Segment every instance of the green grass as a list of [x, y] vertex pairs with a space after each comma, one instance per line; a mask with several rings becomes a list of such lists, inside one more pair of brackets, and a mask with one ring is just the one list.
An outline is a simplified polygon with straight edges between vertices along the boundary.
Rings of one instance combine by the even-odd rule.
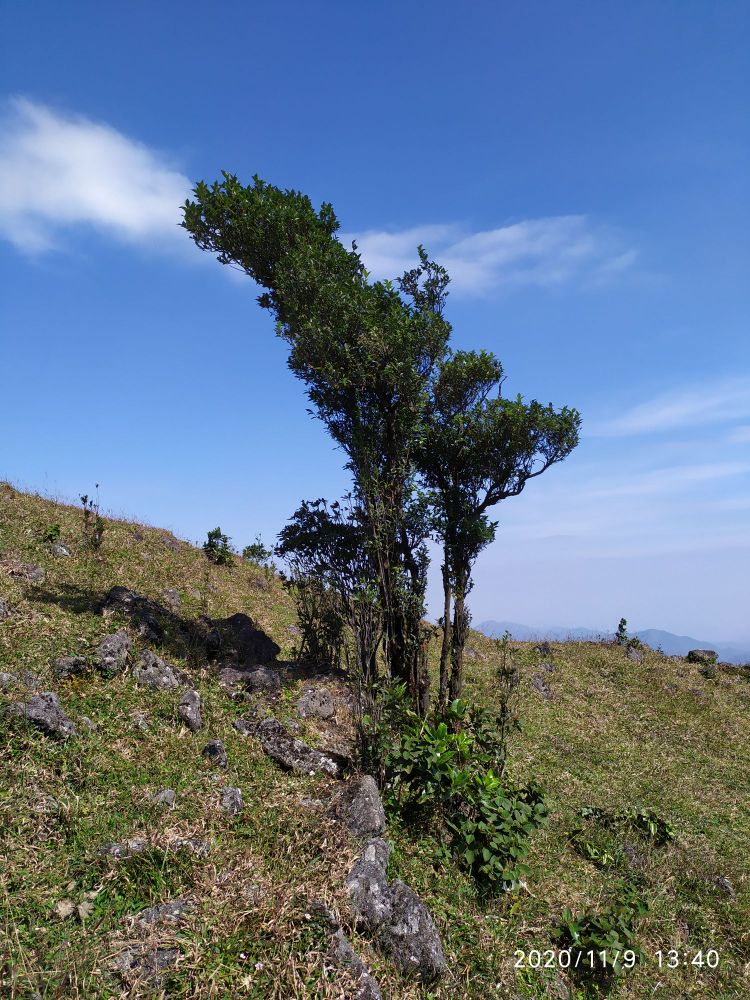
[[[281, 645], [281, 660], [293, 655], [295, 612], [279, 581], [238, 560], [232, 568], [209, 565], [201, 550], [148, 526], [108, 520], [100, 553], [84, 548], [81, 511], [0, 485], [0, 596], [14, 608], [13, 617], [0, 623], [0, 671], [33, 670], [75, 720], [88, 715], [96, 727], [65, 744], [55, 743], [16, 719], [0, 718], [0, 996], [19, 997], [154, 997], [153, 987], [123, 983], [108, 967], [108, 959], [134, 937], [130, 918], [146, 906], [180, 896], [193, 905], [184, 923], [157, 931], [159, 944], [179, 947], [182, 961], [161, 985], [168, 997], [334, 997], [346, 995], [346, 978], [324, 961], [325, 936], [310, 907], [318, 897], [343, 910], [343, 879], [356, 851], [325, 813], [302, 800], [330, 798], [329, 781], [283, 774], [264, 756], [255, 740], [236, 734], [231, 722], [248, 711], [224, 695], [193, 649], [170, 641], [165, 658], [192, 675], [204, 701], [204, 731], [192, 736], [174, 715], [179, 693], [139, 690], [127, 676], [105, 682], [94, 673], [59, 685], [50, 677], [51, 658], [89, 652], [114, 626], [95, 611], [108, 588], [119, 583], [161, 601], [166, 588], [178, 589], [184, 619], [246, 611]], [[514, 738], [510, 769], [520, 782], [536, 776], [548, 790], [550, 826], [534, 835], [527, 888], [500, 898], [483, 898], [470, 878], [449, 864], [440, 840], [392, 822], [388, 834], [394, 845], [389, 874], [402, 878], [423, 896], [438, 922], [451, 972], [442, 983], [425, 989], [402, 979], [365, 938], [352, 936], [388, 998], [510, 997], [547, 998], [592, 996], [583, 980], [561, 981], [556, 969], [515, 969], [515, 950], [550, 949], [565, 907], [578, 913], [616, 901], [622, 877], [636, 877], [650, 909], [636, 927], [647, 960], [610, 987], [614, 998], [743, 998], [750, 994], [750, 834], [747, 730], [750, 684], [741, 676], [702, 677], [697, 667], [647, 651], [643, 664], [633, 664], [617, 646], [573, 643], [553, 647], [554, 672], [544, 675], [554, 697], [545, 702], [529, 684], [541, 658], [529, 644], [515, 646], [523, 677], [523, 730]], [[570, 839], [587, 804], [615, 813], [632, 807], [649, 808], [674, 826], [675, 838], [661, 846], [633, 827], [586, 820], [585, 839], [599, 854]], [[491, 705], [495, 686], [492, 642], [472, 634], [477, 657], [468, 662], [467, 698]], [[659, 969], [654, 954], [673, 947], [690, 953], [715, 947], [721, 954], [720, 968]], [[137, 837], [147, 840], [148, 851], [117, 863], [97, 853], [103, 844]], [[338, 731], [301, 723], [305, 740], [321, 745], [350, 738], [349, 721], [341, 717]], [[199, 754], [208, 738], [224, 739], [231, 765], [219, 776]], [[217, 808], [223, 784], [241, 787], [246, 809], [233, 819]], [[36, 586], [8, 574], [16, 560], [41, 564], [47, 576]], [[42, 538], [55, 522], [74, 556], [56, 558]], [[284, 690], [276, 711], [282, 718], [294, 718], [299, 683]], [[163, 786], [177, 790], [176, 807], [164, 812], [149, 800]], [[206, 858], [173, 847], [180, 837], [209, 841]], [[726, 876], [737, 894], [732, 899], [714, 883]], [[62, 918], [58, 907], [65, 902], [84, 909]], [[132, 713], [145, 712], [150, 727], [140, 730]], [[55, 799], [56, 807], [38, 810], [43, 795]], [[18, 696], [0, 693], [0, 705]]]

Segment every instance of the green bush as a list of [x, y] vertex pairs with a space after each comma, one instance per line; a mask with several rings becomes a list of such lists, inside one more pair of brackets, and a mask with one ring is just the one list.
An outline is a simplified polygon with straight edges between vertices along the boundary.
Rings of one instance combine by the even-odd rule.
[[222, 533], [219, 526], [207, 533], [207, 539], [203, 546], [204, 552], [209, 560], [218, 565], [232, 565], [234, 554], [230, 542], [230, 538], [226, 535]]

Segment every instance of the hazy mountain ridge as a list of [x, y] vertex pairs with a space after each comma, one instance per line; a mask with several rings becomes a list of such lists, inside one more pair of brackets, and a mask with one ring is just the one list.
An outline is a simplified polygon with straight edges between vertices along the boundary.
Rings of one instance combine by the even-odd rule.
[[[655, 649], [660, 649], [667, 655], [686, 655], [691, 648], [710, 648], [717, 652], [720, 660], [733, 663], [750, 663], [750, 648], [745, 649], [734, 643], [713, 642], [676, 634], [660, 629], [645, 629], [633, 633], [644, 643]], [[506, 630], [518, 641], [528, 641], [548, 639], [557, 641], [580, 640], [599, 640], [612, 638], [614, 633], [580, 627], [564, 627], [560, 626], [542, 627], [531, 626], [508, 621], [487, 620], [476, 626], [479, 631], [492, 638], [502, 636]]]

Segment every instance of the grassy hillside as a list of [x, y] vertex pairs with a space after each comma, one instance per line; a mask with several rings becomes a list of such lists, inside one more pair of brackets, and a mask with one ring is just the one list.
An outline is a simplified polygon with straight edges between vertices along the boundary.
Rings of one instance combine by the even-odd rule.
[[[232, 568], [211, 566], [201, 551], [156, 528], [108, 520], [100, 553], [83, 545], [81, 511], [0, 486], [0, 597], [11, 611], [0, 623], [0, 672], [36, 674], [43, 690], [53, 690], [79, 729], [78, 738], [58, 743], [8, 714], [0, 716], [0, 995], [12, 997], [352, 997], [345, 973], [326, 960], [327, 937], [311, 905], [318, 899], [344, 914], [343, 879], [357, 851], [327, 813], [333, 780], [282, 773], [263, 753], [257, 741], [231, 727], [254, 706], [228, 698], [209, 667], [188, 644], [170, 640], [160, 654], [191, 677], [204, 701], [204, 730], [193, 735], [175, 715], [180, 692], [139, 688], [128, 674], [107, 681], [95, 673], [55, 682], [49, 661], [62, 655], [86, 655], [122, 622], [104, 620], [97, 608], [110, 587], [120, 584], [161, 602], [177, 591], [179, 620], [246, 612], [278, 643], [285, 684], [277, 704], [258, 702], [257, 709], [290, 722], [309, 743], [345, 751], [351, 742], [346, 685], [339, 677], [322, 680], [337, 700], [337, 721], [316, 724], [298, 719], [295, 704], [305, 680], [293, 663], [295, 612], [278, 580], [239, 560]], [[520, 781], [537, 776], [547, 788], [552, 821], [534, 837], [527, 888], [498, 899], [483, 899], [473, 882], [446, 862], [438, 842], [390, 823], [388, 837], [395, 844], [389, 871], [419, 892], [435, 916], [451, 971], [444, 981], [425, 989], [400, 977], [368, 940], [354, 933], [351, 940], [373, 970], [385, 997], [577, 997], [588, 988], [554, 968], [514, 969], [515, 950], [550, 949], [564, 909], [602, 908], [617, 899], [623, 876], [635, 877], [650, 908], [636, 926], [647, 959], [611, 987], [616, 998], [738, 998], [750, 995], [750, 846], [748, 720], [750, 684], [739, 672], [704, 676], [696, 666], [647, 651], [642, 663], [630, 662], [621, 647], [583, 643], [556, 645], [544, 656], [529, 644], [514, 646], [523, 677], [523, 729], [513, 741], [512, 772]], [[160, 946], [178, 948], [180, 958], [160, 989], [132, 982], [111, 968], [111, 960], [145, 935], [132, 917], [145, 907], [178, 897], [190, 905], [181, 923], [152, 930]], [[587, 805], [609, 811], [646, 808], [673, 826], [676, 836], [661, 847], [634, 823], [608, 827], [602, 817], [581, 821], [577, 812]], [[495, 655], [494, 643], [474, 633], [466, 696], [488, 704], [493, 700]], [[103, 845], [137, 837], [148, 841], [148, 850], [118, 863], [98, 852]], [[219, 773], [200, 753], [212, 737], [225, 741], [230, 767]], [[241, 787], [246, 807], [234, 818], [218, 807], [223, 786]], [[55, 555], [43, 537], [56, 523], [71, 555]], [[660, 970], [655, 952], [675, 948], [688, 962]], [[718, 969], [689, 964], [696, 951], [718, 950]], [[21, 681], [0, 694], [0, 708], [29, 696]], [[150, 800], [163, 787], [176, 790], [175, 805], [165, 810]], [[207, 844], [205, 855], [175, 845], [192, 838]], [[27, 580], [23, 563], [43, 567], [44, 579]], [[577, 843], [570, 838], [577, 825], [586, 826]]]

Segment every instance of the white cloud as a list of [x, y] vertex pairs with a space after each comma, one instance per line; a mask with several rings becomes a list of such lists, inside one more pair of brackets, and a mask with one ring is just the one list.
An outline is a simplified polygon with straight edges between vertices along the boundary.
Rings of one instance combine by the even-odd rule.
[[370, 230], [357, 234], [344, 234], [340, 237], [345, 244], [355, 239], [367, 268], [376, 278], [395, 278], [417, 262], [416, 247], [421, 243], [434, 258], [446, 267], [451, 276], [451, 289], [464, 293], [483, 294], [496, 289], [526, 285], [549, 287], [576, 280], [591, 284], [602, 283], [631, 266], [636, 257], [636, 250], [625, 247], [614, 233], [591, 223], [585, 216], [573, 215], [532, 219], [485, 231], [469, 232], [456, 224], [433, 224], [397, 231]]
[[[686, 389], [660, 394], [651, 400], [633, 407], [619, 417], [587, 427], [587, 432], [599, 436], [619, 436], [654, 433], [686, 427], [693, 427], [744, 419], [750, 415], [750, 378], [742, 376], [702, 384], [698, 383]], [[745, 440], [742, 435], [734, 440]]]
[[8, 104], [0, 136], [0, 234], [21, 250], [34, 253], [56, 248], [62, 233], [73, 226], [87, 225], [130, 243], [165, 246], [188, 240], [178, 226], [181, 217], [180, 206], [192, 188], [186, 176], [171, 168], [159, 154], [110, 127], [79, 116], [61, 114], [41, 104], [25, 99], [15, 99]]

